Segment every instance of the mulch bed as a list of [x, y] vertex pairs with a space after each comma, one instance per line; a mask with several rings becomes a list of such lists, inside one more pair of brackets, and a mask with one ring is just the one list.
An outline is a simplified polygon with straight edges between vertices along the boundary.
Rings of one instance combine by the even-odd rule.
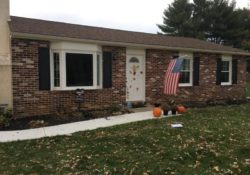
[[37, 116], [28, 117], [13, 119], [10, 122], [9, 126], [7, 126], [5, 127], [0, 125], [0, 131], [22, 130], [26, 129], [39, 128], [39, 127], [52, 126], [56, 125], [69, 123], [83, 121], [98, 118], [110, 116], [113, 114], [111, 112], [106, 110], [101, 110], [103, 111], [95, 111], [85, 112], [81, 115], [65, 115], [59, 116], [55, 115]]

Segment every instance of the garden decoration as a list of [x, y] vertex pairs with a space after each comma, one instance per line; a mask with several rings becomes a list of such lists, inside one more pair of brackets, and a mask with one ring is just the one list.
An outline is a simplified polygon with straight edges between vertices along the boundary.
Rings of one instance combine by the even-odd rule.
[[178, 105], [180, 106], [177, 106], [177, 112], [181, 114], [181, 113], [185, 113], [186, 112], [186, 108], [182, 105]]
[[156, 117], [161, 117], [162, 113], [162, 111], [159, 103], [156, 103], [154, 108], [153, 111], [153, 116]]
[[80, 110], [81, 106], [81, 105], [84, 101], [83, 97], [84, 93], [84, 89], [76, 89], [75, 94], [75, 102], [78, 103], [78, 110], [80, 113], [81, 108]]
[[161, 108], [159, 107], [155, 107], [153, 110], [153, 116], [156, 117], [160, 117], [162, 113]]

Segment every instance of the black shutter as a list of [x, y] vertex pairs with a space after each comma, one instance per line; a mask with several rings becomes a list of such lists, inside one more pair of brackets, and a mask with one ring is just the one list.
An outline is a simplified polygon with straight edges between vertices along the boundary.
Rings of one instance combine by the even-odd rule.
[[216, 80], [216, 85], [221, 85], [221, 75], [222, 63], [222, 59], [221, 58], [217, 58], [217, 65]]
[[103, 88], [111, 88], [112, 86], [112, 52], [103, 52]]
[[49, 48], [44, 48], [40, 47], [38, 50], [38, 60], [39, 78], [39, 90], [50, 90], [50, 52]]
[[237, 59], [233, 59], [232, 62], [232, 84], [237, 84], [237, 80], [238, 68], [238, 60]]
[[199, 86], [199, 76], [200, 62], [200, 58], [198, 57], [194, 57], [193, 66], [193, 85], [195, 86]]

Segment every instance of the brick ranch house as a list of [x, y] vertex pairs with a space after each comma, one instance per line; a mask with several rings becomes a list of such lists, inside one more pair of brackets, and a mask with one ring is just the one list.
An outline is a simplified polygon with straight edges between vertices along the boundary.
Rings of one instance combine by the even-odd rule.
[[[0, 84], [0, 104], [8, 106], [13, 108], [14, 116], [18, 117], [53, 114], [59, 108], [76, 108], [75, 97], [75, 90], [82, 87], [85, 91], [84, 96], [84, 106], [91, 108], [103, 108], [114, 104], [124, 104], [129, 101], [145, 101], [151, 103], [160, 100], [171, 98], [163, 94], [163, 85], [165, 72], [170, 60], [177, 56], [186, 55], [181, 72], [178, 95], [172, 98], [179, 102], [202, 104], [232, 100], [240, 100], [245, 99], [246, 73], [246, 59], [250, 54], [241, 50], [214, 44], [196, 39], [151, 34], [85, 26], [72, 24], [10, 16], [8, 12], [2, 10], [0, 26], [0, 38], [6, 38], [5, 44], [9, 42], [10, 55], [7, 48], [0, 58], [0, 77], [4, 83]], [[4, 8], [8, 8], [7, 0]]]

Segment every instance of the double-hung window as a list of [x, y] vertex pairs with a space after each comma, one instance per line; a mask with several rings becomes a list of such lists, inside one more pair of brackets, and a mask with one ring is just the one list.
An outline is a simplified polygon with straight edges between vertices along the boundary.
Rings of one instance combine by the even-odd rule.
[[231, 85], [232, 83], [232, 57], [228, 56], [222, 56], [221, 69], [221, 85]]
[[179, 55], [179, 56], [184, 58], [181, 68], [180, 73], [179, 86], [192, 86], [193, 78], [193, 55], [189, 53], [183, 53]]
[[102, 81], [101, 76], [102, 68], [102, 62], [101, 51], [94, 45], [74, 44], [62, 43], [64, 44], [58, 44], [52, 45], [51, 74], [51, 80], [52, 90], [74, 90], [79, 88], [88, 89], [99, 89], [103, 87], [101, 87]]

